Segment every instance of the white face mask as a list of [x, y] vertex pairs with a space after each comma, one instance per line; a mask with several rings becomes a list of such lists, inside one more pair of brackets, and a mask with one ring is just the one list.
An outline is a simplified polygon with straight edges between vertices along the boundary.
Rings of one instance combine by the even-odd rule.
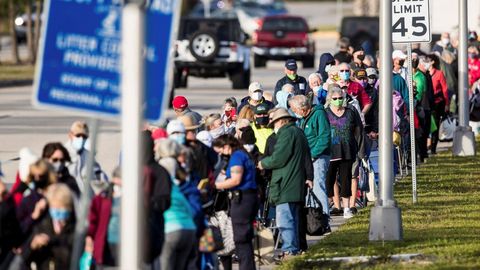
[[83, 150], [85, 143], [85, 139], [81, 137], [74, 137], [72, 141], [72, 146], [76, 151], [80, 151]]
[[113, 197], [117, 198], [121, 196], [122, 194], [122, 190], [121, 186], [115, 185], [113, 185]]
[[255, 92], [251, 94], [251, 98], [256, 101], [260, 101], [262, 99], [263, 95], [263, 93], [259, 91]]
[[326, 65], [324, 71], [325, 69], [326, 74], [327, 73], [331, 70], [332, 65], [330, 64], [328, 65]]
[[255, 144], [247, 144], [243, 145], [244, 149], [248, 152], [250, 153], [251, 152], [254, 150]]
[[429, 63], [424, 63], [424, 66], [426, 70], [429, 70], [431, 66], [431, 64]]
[[442, 38], [441, 41], [444, 45], [448, 45], [450, 43], [450, 39], [448, 38]]

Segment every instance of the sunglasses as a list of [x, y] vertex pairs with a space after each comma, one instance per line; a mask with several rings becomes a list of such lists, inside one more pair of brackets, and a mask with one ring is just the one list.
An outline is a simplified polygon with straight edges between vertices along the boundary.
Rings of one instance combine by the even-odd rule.
[[61, 158], [52, 158], [52, 162], [56, 163], [54, 162], [60, 162], [64, 163], [65, 161], [65, 159]]
[[343, 97], [332, 97], [332, 100], [343, 100]]
[[339, 70], [339, 72], [345, 73], [350, 72], [350, 70]]
[[376, 79], [376, 76], [375, 75], [371, 75], [367, 77], [371, 79]]
[[82, 138], [86, 139], [89, 137], [87, 135], [83, 134], [75, 134], [77, 135], [73, 135], [78, 138], [78, 137], [82, 137]]

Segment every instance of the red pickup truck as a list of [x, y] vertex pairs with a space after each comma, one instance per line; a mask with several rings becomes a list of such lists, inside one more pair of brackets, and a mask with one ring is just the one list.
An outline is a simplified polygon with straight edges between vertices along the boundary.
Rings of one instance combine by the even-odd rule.
[[286, 15], [273, 15], [260, 19], [258, 29], [252, 34], [252, 50], [254, 54], [254, 67], [265, 67], [267, 60], [279, 60], [294, 59], [302, 62], [304, 68], [309, 68], [314, 67], [315, 53], [315, 42], [309, 38], [309, 28], [307, 23], [304, 18], [298, 16]]

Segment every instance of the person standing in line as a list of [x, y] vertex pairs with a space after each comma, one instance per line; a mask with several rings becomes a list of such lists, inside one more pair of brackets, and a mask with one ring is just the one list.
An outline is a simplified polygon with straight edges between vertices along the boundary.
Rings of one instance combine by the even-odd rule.
[[214, 140], [213, 147], [216, 152], [222, 155], [230, 157], [226, 171], [226, 180], [215, 183], [215, 188], [222, 190], [229, 190], [229, 196], [231, 201], [230, 214], [232, 221], [233, 230], [236, 253], [239, 259], [239, 270], [256, 270], [254, 255], [253, 245], [252, 241], [254, 236], [253, 226], [253, 222], [258, 209], [256, 175], [256, 171], [255, 164], [252, 158], [246, 151], [241, 143], [233, 135], [225, 134]]
[[283, 108], [278, 108], [270, 111], [270, 126], [272, 126], [276, 135], [276, 141], [272, 155], [264, 158], [258, 163], [259, 169], [268, 169], [272, 170], [272, 174], [270, 188], [269, 201], [276, 206], [276, 221], [279, 228], [282, 241], [282, 258], [287, 258], [296, 255], [300, 252], [299, 234], [300, 218], [300, 212], [305, 203], [305, 184], [312, 186], [313, 183], [307, 179], [306, 166], [306, 157], [310, 157], [310, 152], [307, 139], [303, 131], [295, 125], [293, 116], [289, 114], [287, 110]]
[[334, 198], [334, 186], [337, 180], [341, 185], [339, 197], [342, 197], [342, 203], [344, 208], [343, 215], [346, 219], [353, 217], [349, 202], [352, 194], [351, 186], [352, 182], [352, 166], [357, 157], [363, 158], [363, 153], [359, 153], [359, 149], [363, 149], [360, 144], [363, 142], [363, 133], [361, 120], [358, 115], [354, 110], [347, 106], [346, 94], [340, 87], [334, 86], [329, 88], [329, 93], [327, 97], [326, 111], [331, 127], [331, 158], [327, 175], [327, 184], [328, 196], [333, 199], [335, 211], [340, 210], [340, 198]]
[[[330, 216], [328, 198], [326, 190], [326, 177], [329, 165], [330, 157], [331, 132], [330, 128], [330, 124], [323, 106], [312, 106], [305, 96], [294, 96], [290, 102], [290, 106], [296, 117], [300, 119], [299, 126], [304, 132], [308, 142], [314, 169], [313, 192], [321, 201], [324, 214]], [[324, 230], [329, 231], [331, 227], [327, 226]]]
[[293, 95], [307, 95], [307, 90], [308, 83], [306, 79], [297, 73], [298, 67], [296, 61], [293, 59], [289, 59], [285, 62], [285, 66], [284, 70], [285, 76], [278, 80], [275, 87], [273, 98], [273, 103], [277, 106], [276, 93], [282, 90], [283, 85], [288, 84], [293, 85], [295, 90]]

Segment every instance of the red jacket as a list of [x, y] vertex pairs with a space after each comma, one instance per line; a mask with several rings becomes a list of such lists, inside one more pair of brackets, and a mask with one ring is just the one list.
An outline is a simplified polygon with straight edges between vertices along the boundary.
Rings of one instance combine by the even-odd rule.
[[356, 98], [359, 102], [360, 107], [363, 111], [363, 108], [367, 105], [372, 103], [371, 99], [370, 98], [363, 87], [358, 83], [356, 82], [350, 81], [347, 89], [347, 93], [352, 96]]
[[442, 71], [436, 69], [432, 67], [431, 71], [433, 90], [434, 88], [434, 103], [437, 104], [443, 101], [445, 101], [445, 105], [449, 105], [449, 101], [447, 84], [446, 79]]
[[87, 235], [91, 237], [94, 241], [93, 257], [95, 260], [96, 264], [103, 264], [104, 252], [105, 246], [107, 243], [107, 238], [108, 225], [110, 220], [112, 205], [112, 198], [102, 193], [103, 194], [96, 195], [93, 199], [90, 207], [89, 218], [88, 216], [89, 224], [88, 231]]
[[468, 70], [469, 82], [469, 86], [472, 86], [479, 78], [480, 80], [480, 58], [469, 58], [468, 61]]

